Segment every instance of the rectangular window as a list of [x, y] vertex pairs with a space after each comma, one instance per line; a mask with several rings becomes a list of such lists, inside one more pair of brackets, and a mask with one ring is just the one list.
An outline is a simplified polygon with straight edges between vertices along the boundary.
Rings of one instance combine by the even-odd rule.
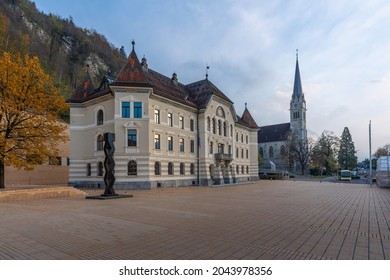
[[192, 119], [190, 119], [190, 130], [193, 131], [194, 131], [194, 120]]
[[156, 124], [160, 124], [160, 110], [156, 109], [154, 111], [154, 120]]
[[213, 154], [213, 142], [210, 142], [209, 145], [209, 153], [212, 154]]
[[161, 141], [160, 140], [160, 134], [155, 134], [154, 141], [154, 148], [159, 150], [160, 148]]
[[122, 109], [121, 107], [122, 113], [122, 118], [130, 118], [130, 102], [122, 102]]
[[246, 135], [246, 142], [248, 145], [248, 135]]
[[168, 126], [173, 127], [173, 114], [172, 113], [168, 113]]
[[128, 140], [128, 147], [136, 147], [137, 145], [137, 130], [133, 129], [129, 129], [128, 132], [128, 138], [127, 136]]
[[248, 160], [249, 156], [249, 152], [250, 151], [246, 150], [246, 157]]
[[190, 140], [190, 149], [191, 153], [194, 153], [195, 151], [195, 144], [194, 140]]
[[142, 102], [134, 102], [134, 118], [142, 118]]
[[218, 153], [220, 154], [224, 154], [224, 144], [218, 143]]
[[183, 116], [179, 116], [179, 127], [182, 129], [184, 129], [184, 117]]
[[180, 138], [179, 141], [179, 150], [180, 152], [184, 152], [184, 138]]
[[173, 151], [173, 136], [168, 136], [168, 149], [169, 151]]

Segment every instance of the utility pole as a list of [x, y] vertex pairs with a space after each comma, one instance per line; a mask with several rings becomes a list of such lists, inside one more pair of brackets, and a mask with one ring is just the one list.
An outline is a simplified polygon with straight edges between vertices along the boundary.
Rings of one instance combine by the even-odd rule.
[[371, 121], [370, 119], [369, 126], [369, 158], [370, 168], [369, 173], [370, 187], [372, 187], [372, 164], [371, 147]]

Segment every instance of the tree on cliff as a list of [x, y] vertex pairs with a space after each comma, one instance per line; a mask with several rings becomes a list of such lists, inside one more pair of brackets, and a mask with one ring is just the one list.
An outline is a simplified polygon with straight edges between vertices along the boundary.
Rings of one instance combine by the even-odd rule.
[[51, 79], [42, 69], [38, 57], [31, 58], [26, 55], [23, 60], [20, 55], [11, 55], [6, 52], [0, 57], [0, 188], [5, 188], [4, 168], [6, 164], [19, 168], [32, 169], [35, 165], [47, 162], [49, 157], [58, 155], [58, 143], [67, 139], [67, 137], [64, 133], [65, 126], [58, 121], [58, 117], [61, 112], [67, 109], [67, 105], [54, 86]]

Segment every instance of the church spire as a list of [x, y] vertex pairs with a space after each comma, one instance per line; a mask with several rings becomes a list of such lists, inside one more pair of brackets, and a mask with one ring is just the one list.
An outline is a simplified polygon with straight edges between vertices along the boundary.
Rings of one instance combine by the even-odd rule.
[[296, 51], [296, 63], [295, 74], [293, 91], [292, 98], [296, 97], [300, 98], [303, 94], [301, 81], [299, 68], [298, 57], [298, 48]]

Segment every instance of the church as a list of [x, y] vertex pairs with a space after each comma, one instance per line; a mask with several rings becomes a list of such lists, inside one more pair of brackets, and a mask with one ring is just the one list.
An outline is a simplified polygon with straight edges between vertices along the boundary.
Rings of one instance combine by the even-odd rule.
[[147, 189], [160, 187], [221, 185], [258, 180], [258, 127], [247, 107], [241, 115], [237, 115], [232, 100], [208, 79], [207, 71], [205, 79], [186, 84], [180, 83], [176, 73], [168, 77], [149, 68], [146, 58], [138, 59], [133, 40], [132, 50], [117, 77], [106, 76], [98, 87], [94, 86], [88, 72], [80, 85], [68, 101], [70, 109], [70, 154], [69, 185], [77, 187], [103, 187], [104, 167], [104, 133], [115, 133], [114, 171], [116, 180], [113, 188], [122, 189]]
[[288, 139], [294, 138], [298, 140], [307, 140], [306, 117], [306, 103], [302, 87], [298, 59], [298, 52], [296, 56], [296, 61], [294, 82], [293, 91], [290, 102], [290, 122], [264, 126], [261, 126], [258, 135], [259, 153], [263, 160], [263, 165], [259, 168], [264, 169], [289, 170], [295, 171], [299, 169], [298, 163], [290, 161], [288, 154]]

